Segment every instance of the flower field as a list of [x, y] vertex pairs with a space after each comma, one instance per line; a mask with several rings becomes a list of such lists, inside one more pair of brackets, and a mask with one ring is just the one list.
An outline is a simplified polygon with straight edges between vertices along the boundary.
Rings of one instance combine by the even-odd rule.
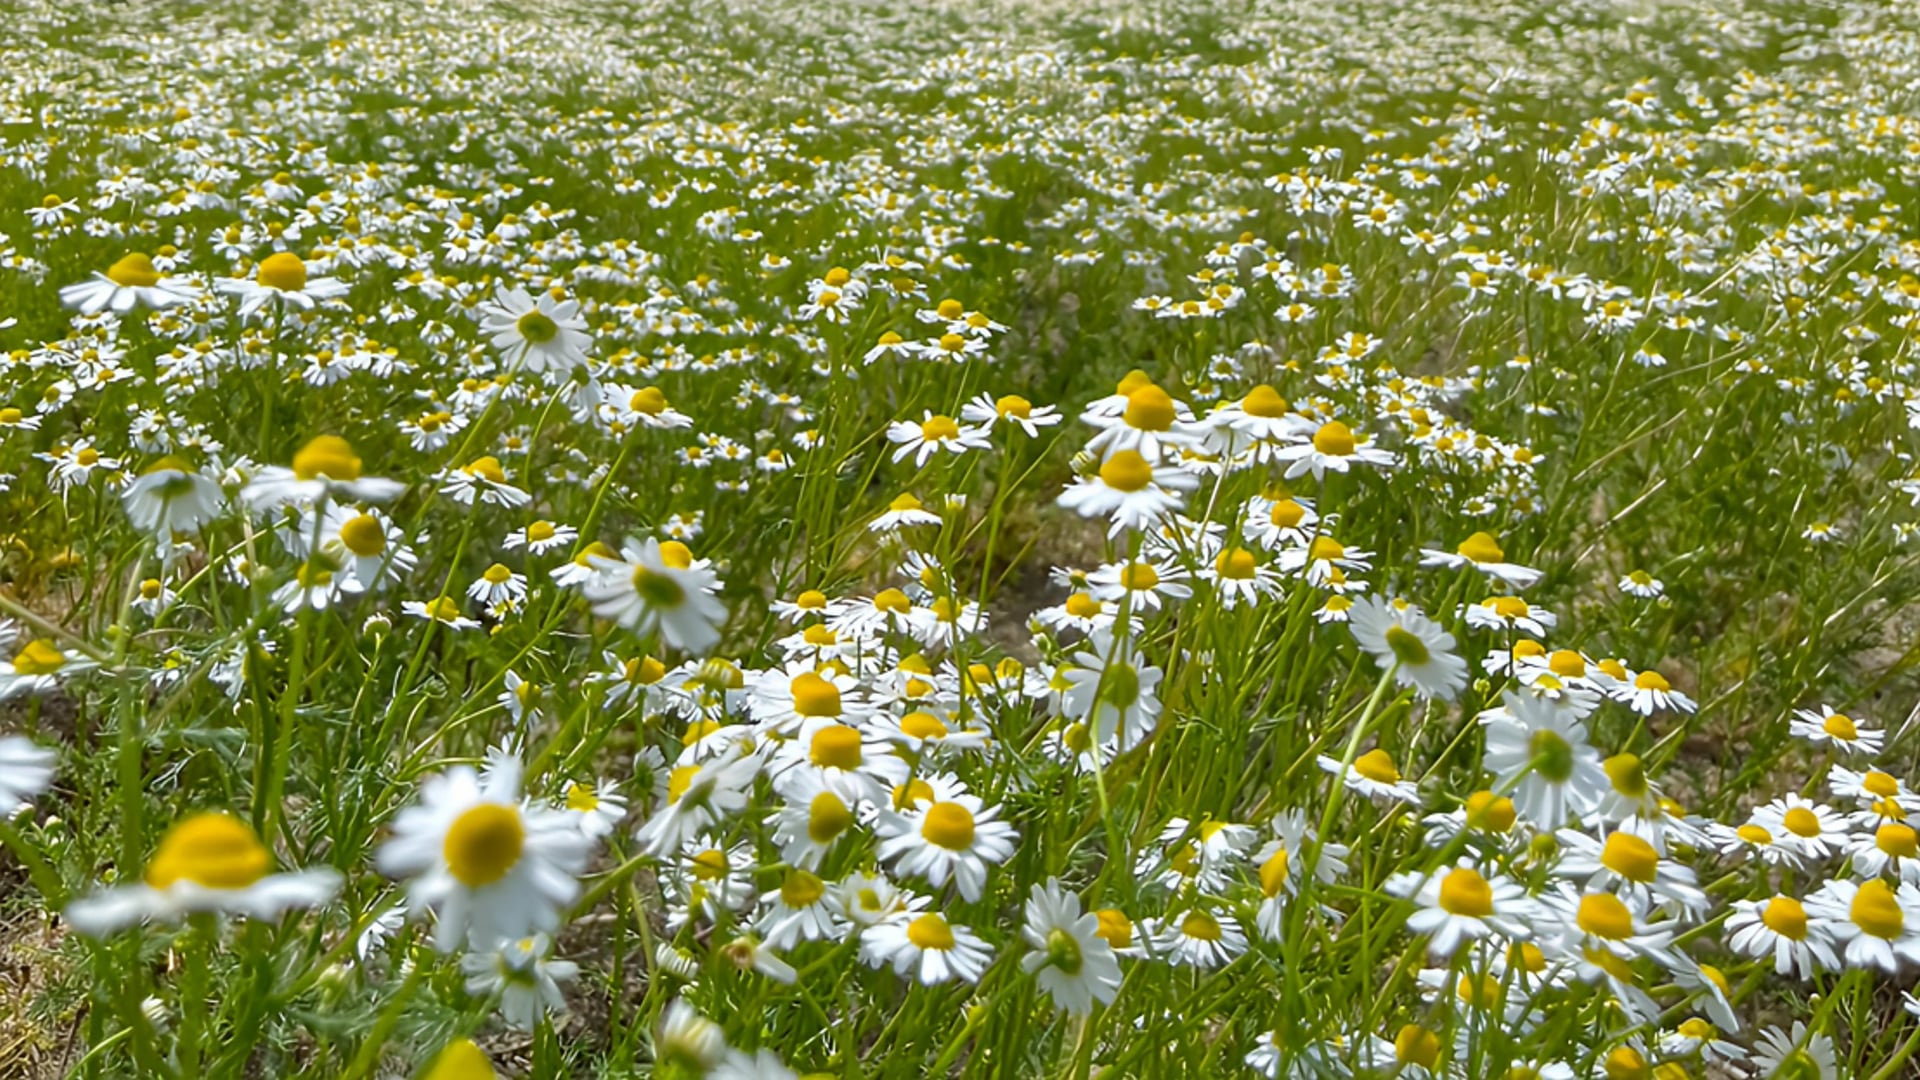
[[18, 6], [0, 54], [0, 1077], [1103, 1077], [1896, 1080], [1920, 1068], [1920, 486], [1920, 22], [1897, 4], [1601, 0], [940, 3], [388, 0], [279, 6], [129, 3]]

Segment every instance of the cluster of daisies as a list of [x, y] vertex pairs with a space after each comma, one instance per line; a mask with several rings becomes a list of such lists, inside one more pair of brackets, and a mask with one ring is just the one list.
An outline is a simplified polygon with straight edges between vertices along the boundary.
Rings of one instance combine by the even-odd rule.
[[[1667, 22], [1532, 0], [1352, 6], [1257, 0], [1227, 26], [1201, 2], [1143, 14], [1111, 0], [991, 12], [966, 5], [701, 8], [650, 0], [526, 13], [460, 0], [408, 7], [322, 0], [268, 28], [225, 2], [174, 15], [157, 39], [145, 7], [21, 13], [0, 61], [0, 646], [0, 839], [48, 931], [43, 980], [88, 1001], [78, 1055], [129, 1075], [619, 1072], [778, 1080], [811, 1069], [850, 1074], [1685, 1079], [1904, 1075], [1920, 1049], [1920, 964], [1920, 810], [1888, 703], [1909, 690], [1900, 624], [1920, 522], [1920, 241], [1903, 206], [1920, 177], [1913, 27], [1864, 10], [1815, 35], [1792, 12], [1704, 3]], [[1736, 741], [1739, 761], [1702, 762], [1695, 735]]]

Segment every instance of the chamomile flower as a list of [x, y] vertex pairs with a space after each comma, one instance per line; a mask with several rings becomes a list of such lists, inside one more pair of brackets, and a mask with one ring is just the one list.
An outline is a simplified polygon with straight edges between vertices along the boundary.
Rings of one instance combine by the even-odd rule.
[[1508, 791], [1521, 816], [1539, 829], [1554, 829], [1565, 823], [1571, 814], [1592, 809], [1610, 785], [1597, 750], [1590, 745], [1585, 724], [1573, 713], [1528, 692], [1503, 692], [1504, 708], [1481, 714], [1486, 744], [1482, 765], [1494, 776], [1493, 790]]
[[1517, 589], [1524, 589], [1538, 581], [1542, 574], [1539, 570], [1507, 562], [1504, 551], [1495, 537], [1488, 532], [1480, 531], [1472, 534], [1452, 552], [1434, 549], [1422, 549], [1420, 565], [1427, 567], [1444, 567], [1450, 569], [1472, 568]]
[[1057, 425], [1063, 419], [1054, 405], [1036, 406], [1026, 398], [1016, 395], [1007, 395], [996, 398], [983, 392], [963, 405], [960, 419], [979, 426], [982, 430], [989, 431], [999, 422], [1019, 429], [1031, 438], [1038, 438], [1041, 428]]
[[1557, 623], [1557, 617], [1547, 610], [1535, 607], [1517, 596], [1500, 596], [1489, 598], [1476, 604], [1462, 606], [1459, 613], [1470, 627], [1506, 632], [1517, 631], [1544, 638]]
[[1920, 964], [1920, 887], [1903, 881], [1894, 886], [1879, 878], [1858, 882], [1835, 879], [1828, 881], [1806, 901], [1808, 910], [1826, 920], [1846, 967], [1876, 970], [1893, 976], [1903, 968]]
[[178, 457], [163, 457], [145, 469], [120, 491], [129, 518], [137, 529], [161, 539], [169, 539], [176, 534], [193, 534], [220, 513], [223, 495], [218, 484]]
[[861, 958], [874, 967], [891, 966], [898, 974], [911, 976], [924, 985], [932, 986], [957, 979], [971, 984], [978, 981], [992, 955], [985, 943], [969, 928], [951, 922], [941, 913], [928, 911], [889, 919], [868, 927], [861, 932]]
[[898, 446], [892, 458], [898, 463], [912, 457], [916, 467], [924, 466], [935, 453], [961, 454], [971, 449], [984, 449], [992, 445], [984, 430], [957, 422], [952, 417], [935, 414], [928, 409], [922, 421], [896, 421], [888, 427], [887, 438]]
[[657, 856], [679, 849], [688, 841], [739, 813], [747, 804], [750, 786], [759, 768], [759, 760], [734, 744], [715, 757], [676, 765], [669, 774], [666, 800], [636, 833], [636, 840], [649, 852]]
[[429, 622], [445, 626], [453, 630], [463, 630], [476, 629], [481, 625], [479, 621], [464, 615], [458, 602], [450, 597], [442, 596], [429, 601], [402, 601], [403, 614]]
[[301, 503], [316, 503], [329, 496], [345, 502], [386, 502], [398, 496], [406, 486], [394, 480], [363, 476], [363, 463], [346, 440], [335, 435], [321, 435], [312, 439], [293, 456], [291, 467], [269, 466], [262, 468], [241, 491], [241, 499], [257, 511]]
[[1848, 842], [1847, 827], [1844, 817], [1831, 808], [1795, 794], [1787, 794], [1754, 811], [1753, 820], [1801, 851], [1806, 862], [1818, 863], [1840, 852]]
[[86, 281], [62, 287], [59, 291], [60, 303], [86, 317], [110, 310], [114, 315], [126, 315], [138, 307], [161, 310], [194, 300], [200, 295], [200, 289], [192, 281], [164, 274], [146, 253], [132, 252], [115, 261], [105, 272], [97, 272]]
[[1643, 570], [1636, 569], [1624, 576], [1618, 581], [1617, 586], [1620, 590], [1641, 599], [1656, 599], [1664, 593], [1664, 585], [1660, 580]]
[[1789, 727], [1790, 734], [1818, 747], [1830, 747], [1846, 753], [1875, 755], [1880, 752], [1886, 735], [1883, 731], [1861, 728], [1852, 717], [1835, 711], [1829, 706], [1821, 705], [1818, 711], [1804, 709], [1796, 710]]
[[557, 802], [559, 807], [573, 814], [582, 834], [590, 839], [597, 840], [609, 835], [626, 818], [627, 802], [624, 797], [590, 781], [575, 781], [567, 785], [562, 796]]
[[1172, 451], [1195, 442], [1197, 437], [1191, 410], [1157, 385], [1147, 383], [1127, 392], [1125, 405], [1115, 414], [1097, 413], [1090, 409], [1081, 416], [1083, 420], [1102, 429], [1087, 443], [1087, 452], [1109, 461], [1117, 454], [1129, 451], [1149, 462], [1160, 461]]
[[551, 940], [544, 932], [500, 943], [490, 950], [469, 952], [461, 958], [461, 967], [466, 976], [465, 991], [481, 999], [498, 997], [500, 1014], [511, 1027], [530, 1032], [544, 1016], [566, 1012], [566, 1000], [559, 984], [570, 982], [578, 975], [577, 963], [550, 958]]
[[1059, 505], [1086, 517], [1111, 519], [1110, 536], [1117, 536], [1126, 531], [1146, 531], [1163, 516], [1177, 510], [1185, 503], [1184, 493], [1198, 486], [1197, 478], [1177, 468], [1155, 465], [1134, 449], [1120, 449], [1109, 456], [1092, 476], [1078, 478], [1058, 499]]
[[1608, 688], [1609, 695], [1642, 715], [1651, 715], [1656, 711], [1667, 710], [1691, 713], [1697, 708], [1694, 701], [1685, 694], [1673, 688], [1667, 678], [1652, 669], [1633, 674], [1630, 680], [1622, 680]]
[[500, 284], [491, 301], [482, 306], [480, 326], [502, 360], [537, 374], [551, 370], [565, 372], [584, 364], [592, 342], [577, 301], [558, 298], [550, 292], [542, 292], [537, 299], [521, 289]]
[[1079, 897], [1062, 889], [1057, 879], [1049, 878], [1045, 884], [1033, 884], [1025, 905], [1022, 935], [1033, 951], [1022, 957], [1021, 966], [1050, 997], [1069, 1013], [1086, 1016], [1096, 1001], [1110, 1004], [1118, 994], [1122, 975], [1112, 946], [1099, 935], [1100, 921], [1096, 914], [1082, 911]]
[[1232, 915], [1199, 906], [1192, 906], [1170, 912], [1165, 918], [1144, 920], [1142, 930], [1154, 955], [1165, 958], [1175, 966], [1188, 966], [1204, 971], [1220, 967], [1230, 963], [1247, 950], [1248, 942], [1238, 922]]
[[1061, 704], [1063, 715], [1090, 724], [1096, 738], [1103, 743], [1116, 739], [1122, 751], [1138, 745], [1156, 727], [1162, 706], [1156, 692], [1164, 673], [1162, 669], [1144, 664], [1128, 639], [1100, 634], [1089, 638], [1071, 657], [1074, 664], [1060, 673], [1067, 686]]
[[1418, 608], [1368, 596], [1355, 601], [1348, 612], [1348, 622], [1359, 645], [1383, 665], [1391, 665], [1396, 683], [1433, 698], [1450, 701], [1467, 682], [1468, 671], [1465, 661], [1454, 653], [1455, 643], [1453, 636], [1424, 615]]
[[761, 896], [761, 913], [756, 926], [770, 948], [791, 949], [801, 942], [838, 939], [845, 928], [830, 887], [809, 869], [792, 867], [785, 871], [780, 888]]
[[[1255, 926], [1268, 941], [1283, 942], [1285, 911], [1304, 880], [1310, 877], [1321, 885], [1331, 884], [1347, 872], [1350, 846], [1328, 839], [1315, 845], [1316, 830], [1311, 827], [1302, 811], [1290, 808], [1275, 815], [1268, 825], [1274, 836], [1254, 852], [1251, 862], [1261, 895], [1261, 902], [1256, 912]], [[1312, 866], [1307, 866], [1310, 849], [1313, 853]]]
[[1461, 945], [1497, 934], [1511, 941], [1531, 937], [1530, 921], [1535, 911], [1524, 887], [1497, 872], [1488, 877], [1469, 859], [1450, 867], [1444, 867], [1430, 874], [1403, 872], [1387, 880], [1386, 889], [1391, 894], [1412, 900], [1418, 908], [1406, 921], [1409, 932], [1427, 937], [1430, 956], [1450, 958]]
[[508, 550], [524, 549], [535, 555], [543, 555], [569, 547], [574, 543], [578, 536], [578, 531], [571, 526], [551, 522], [543, 519], [507, 533], [502, 545]]
[[1824, 1032], [1810, 1032], [1804, 1021], [1795, 1020], [1790, 1030], [1774, 1026], [1761, 1030], [1756, 1038], [1752, 1061], [1756, 1075], [1768, 1077], [1805, 1077], [1809, 1080], [1836, 1080], [1840, 1075], [1837, 1068], [1837, 1059], [1832, 1039]]
[[22, 696], [45, 694], [57, 687], [62, 679], [94, 667], [94, 661], [69, 656], [49, 638], [33, 638], [22, 645], [8, 661], [0, 661], [0, 701]]
[[99, 938], [146, 921], [174, 922], [194, 912], [217, 912], [271, 921], [290, 909], [317, 907], [331, 899], [341, 885], [341, 876], [329, 867], [286, 873], [271, 873], [274, 858], [248, 825], [230, 814], [204, 811], [175, 823], [163, 837], [136, 884], [120, 886], [73, 901], [63, 916], [80, 933]]
[[696, 566], [690, 552], [677, 541], [662, 542], [649, 538], [624, 544], [620, 558], [594, 557], [595, 574], [584, 583], [583, 589], [597, 616], [612, 620], [640, 635], [658, 633], [665, 644], [692, 653], [704, 653], [718, 643], [727, 608], [715, 597], [720, 581], [704, 563]]
[[260, 261], [252, 278], [225, 278], [216, 283], [217, 289], [240, 299], [239, 314], [244, 320], [272, 304], [291, 311], [311, 311], [319, 304], [345, 296], [350, 288], [336, 278], [311, 276], [307, 263], [292, 252], [282, 251], [268, 256]]
[[1396, 454], [1371, 445], [1359, 437], [1342, 421], [1330, 420], [1323, 424], [1305, 441], [1281, 448], [1273, 453], [1274, 459], [1288, 463], [1285, 475], [1288, 480], [1310, 473], [1316, 480], [1322, 480], [1327, 472], [1345, 473], [1358, 464], [1384, 470], [1394, 468], [1399, 460]]
[[1349, 791], [1380, 803], [1403, 802], [1416, 805], [1420, 799], [1417, 787], [1413, 782], [1404, 778], [1392, 756], [1378, 747], [1358, 755], [1350, 764], [1343, 765], [1340, 760], [1321, 754], [1317, 759], [1320, 769], [1336, 776]]
[[972, 794], [954, 793], [949, 798], [930, 801], [900, 810], [882, 809], [875, 826], [881, 841], [877, 855], [892, 864], [897, 872], [921, 877], [937, 889], [951, 878], [964, 899], [975, 902], [983, 895], [988, 866], [1004, 862], [1013, 855], [1017, 835], [1011, 826], [998, 819], [998, 807], [989, 807]]
[[539, 931], [552, 932], [560, 927], [563, 908], [578, 894], [578, 875], [584, 870], [591, 846], [571, 813], [532, 802], [520, 796], [521, 763], [512, 757], [495, 757], [484, 778], [467, 766], [457, 766], [423, 783], [419, 803], [403, 809], [394, 821], [392, 837], [380, 848], [375, 862], [385, 875], [407, 879], [408, 907], [417, 916], [432, 911], [437, 917], [434, 940], [441, 951], [453, 951], [465, 938], [479, 948], [500, 940], [518, 940]]
[[1658, 849], [1647, 840], [1626, 830], [1614, 830], [1601, 841], [1573, 829], [1561, 829], [1554, 835], [1562, 853], [1554, 873], [1576, 880], [1587, 892], [1606, 888], [1628, 897], [1640, 908], [1656, 903], [1675, 915], [1704, 913], [1708, 905], [1707, 895], [1698, 888], [1695, 871], [1671, 858], [1663, 858]]

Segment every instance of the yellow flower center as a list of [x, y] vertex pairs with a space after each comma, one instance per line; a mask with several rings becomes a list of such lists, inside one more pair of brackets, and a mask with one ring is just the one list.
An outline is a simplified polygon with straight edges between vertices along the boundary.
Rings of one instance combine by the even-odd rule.
[[378, 519], [369, 514], [362, 513], [346, 521], [340, 528], [339, 535], [342, 544], [356, 556], [369, 557], [380, 555], [387, 546], [386, 534]]
[[961, 435], [958, 424], [953, 418], [943, 415], [936, 415], [925, 420], [920, 426], [922, 440], [929, 442], [956, 439]]
[[1497, 541], [1490, 533], [1482, 531], [1474, 533], [1457, 547], [1456, 553], [1476, 563], [1485, 564], [1504, 563], [1504, 553]]
[[1345, 558], [1345, 546], [1327, 534], [1315, 537], [1309, 545], [1308, 556], [1311, 561], [1330, 561]]
[[463, 472], [485, 479], [495, 484], [503, 485], [507, 483], [506, 473], [497, 457], [489, 455], [478, 458], [464, 467]]
[[529, 525], [524, 532], [529, 541], [537, 543], [551, 540], [556, 534], [556, 529], [552, 523], [542, 520]]
[[443, 843], [443, 854], [450, 872], [457, 880], [471, 888], [479, 888], [500, 881], [518, 863], [524, 846], [525, 832], [517, 807], [496, 803], [480, 803], [463, 812], [450, 826]]
[[954, 802], [936, 802], [926, 811], [921, 830], [922, 836], [931, 843], [948, 850], [962, 851], [970, 849], [975, 839], [975, 819], [966, 807]]
[[437, 1055], [428, 1071], [423, 1075], [422, 1080], [497, 1080], [497, 1075], [485, 1053], [471, 1040], [462, 1038], [450, 1043]]
[[1805, 807], [1795, 806], [1783, 815], [1782, 822], [1789, 831], [1803, 838], [1809, 838], [1821, 835], [1822, 831], [1820, 820], [1813, 811]]
[[923, 503], [910, 493], [903, 493], [890, 502], [889, 509], [894, 512], [902, 512], [922, 509]]
[[1441, 1056], [1441, 1043], [1438, 1035], [1415, 1024], [1408, 1024], [1401, 1027], [1397, 1033], [1394, 1042], [1396, 1060], [1403, 1064], [1417, 1065], [1424, 1069], [1433, 1067]]
[[1611, 893], [1595, 893], [1583, 896], [1578, 907], [1576, 922], [1581, 931], [1597, 937], [1612, 940], [1625, 940], [1633, 934], [1633, 921], [1631, 913], [1624, 903]]
[[1368, 780], [1383, 784], [1391, 784], [1399, 782], [1401, 777], [1396, 765], [1388, 753], [1377, 748], [1360, 755], [1352, 764], [1353, 771]]
[[1133, 391], [1127, 395], [1128, 401], [1124, 414], [1125, 423], [1130, 427], [1146, 431], [1165, 431], [1171, 428], [1176, 418], [1176, 412], [1171, 397], [1160, 387], [1150, 384]]
[[659, 416], [669, 409], [669, 403], [663, 392], [656, 387], [643, 387], [631, 395], [628, 404], [629, 410], [635, 413], [651, 416]]
[[1511, 829], [1518, 817], [1512, 800], [1488, 790], [1482, 790], [1471, 793], [1464, 803], [1465, 817], [1469, 826], [1491, 832], [1504, 833]]
[[1586, 662], [1579, 652], [1564, 649], [1554, 651], [1548, 658], [1549, 668], [1558, 676], [1565, 678], [1585, 677], [1586, 671]]
[[690, 870], [694, 877], [702, 881], [716, 881], [725, 877], [731, 867], [725, 852], [717, 849], [706, 849], [694, 855], [690, 860]]
[[1290, 855], [1287, 848], [1282, 844], [1276, 846], [1274, 853], [1260, 865], [1258, 872], [1261, 887], [1265, 897], [1273, 897], [1279, 894], [1289, 876]]
[[1463, 867], [1450, 871], [1441, 881], [1438, 900], [1440, 907], [1449, 914], [1479, 918], [1494, 914], [1493, 893], [1490, 883], [1475, 870]]
[[304, 290], [309, 279], [306, 264], [297, 256], [289, 252], [278, 252], [261, 261], [257, 269], [256, 280], [259, 285], [284, 292], [298, 292]]
[[1384, 635], [1386, 643], [1395, 657], [1400, 663], [1412, 666], [1426, 665], [1431, 659], [1431, 651], [1425, 642], [1417, 635], [1396, 623], [1388, 628]]
[[353, 482], [361, 477], [362, 460], [354, 454], [351, 445], [343, 438], [333, 435], [321, 435], [311, 440], [293, 456], [292, 467], [297, 479], [308, 481], [323, 477], [338, 482]]
[[48, 639], [34, 639], [21, 648], [15, 655], [12, 662], [15, 673], [21, 676], [42, 676], [55, 674], [67, 664], [67, 657]]
[[826, 891], [825, 884], [821, 878], [803, 869], [792, 869], [787, 872], [780, 890], [781, 900], [788, 908], [799, 909], [808, 907], [819, 901]]
[[814, 672], [805, 672], [793, 679], [789, 685], [796, 713], [806, 717], [837, 717], [843, 712], [840, 692], [835, 684]]
[[1216, 559], [1216, 571], [1222, 578], [1234, 580], [1249, 580], [1256, 576], [1257, 563], [1252, 553], [1243, 548], [1236, 548], [1222, 552]]
[[1643, 1056], [1631, 1046], [1618, 1046], [1607, 1055], [1604, 1064], [1604, 1074], [1607, 1080], [1648, 1080], [1651, 1075], [1649, 1068]]
[[1623, 831], [1617, 831], [1609, 835], [1603, 847], [1600, 861], [1604, 867], [1629, 880], [1644, 884], [1654, 881], [1658, 873], [1659, 857], [1652, 845], [1642, 838]]
[[1503, 620], [1511, 621], [1528, 617], [1530, 613], [1530, 607], [1525, 601], [1517, 597], [1494, 597], [1486, 601], [1484, 606]]
[[946, 725], [936, 717], [929, 713], [917, 710], [908, 713], [901, 719], [900, 726], [903, 733], [911, 737], [921, 739], [944, 739], [949, 731]]
[[1800, 900], [1785, 896], [1774, 896], [1761, 910], [1761, 922], [1776, 934], [1799, 942], [1806, 938], [1808, 930], [1808, 916]]
[[1181, 929], [1184, 936], [1196, 940], [1212, 942], [1221, 940], [1222, 929], [1217, 919], [1205, 912], [1196, 910], [1188, 913], [1183, 919]]
[[1313, 437], [1312, 443], [1316, 451], [1323, 455], [1341, 457], [1354, 455], [1356, 448], [1356, 441], [1353, 433], [1347, 425], [1339, 421], [1328, 421], [1319, 428]]
[[1125, 949], [1132, 944], [1133, 924], [1123, 912], [1109, 908], [1096, 911], [1098, 923], [1096, 934], [1116, 949]]
[[1670, 684], [1668, 680], [1657, 672], [1649, 670], [1640, 673], [1635, 677], [1634, 684], [1638, 689], [1664, 692], [1670, 690]]
[[1112, 455], [1099, 469], [1100, 478], [1109, 488], [1124, 492], [1135, 492], [1147, 488], [1153, 479], [1152, 467], [1141, 454], [1132, 450], [1123, 450]]
[[526, 312], [516, 320], [515, 327], [520, 336], [531, 345], [543, 345], [551, 342], [559, 336], [560, 328], [556, 321], [545, 313], [536, 308]]
[[160, 281], [161, 276], [146, 253], [128, 253], [106, 270], [106, 275], [114, 284], [124, 287], [152, 287]]
[[1888, 940], [1898, 938], [1904, 931], [1904, 913], [1891, 887], [1883, 880], [1871, 879], [1861, 885], [1850, 907], [1849, 917], [1865, 934]]
[[1290, 410], [1290, 404], [1269, 384], [1262, 383], [1254, 387], [1241, 401], [1241, 408], [1247, 415], [1270, 419], [1284, 417]]
[[834, 725], [822, 728], [814, 734], [810, 744], [809, 754], [811, 762], [819, 767], [851, 770], [859, 768], [863, 762], [862, 751], [862, 737], [858, 731], [844, 725]]
[[1304, 519], [1306, 512], [1305, 507], [1294, 499], [1289, 498], [1275, 501], [1268, 514], [1270, 523], [1279, 528], [1290, 529], [1298, 527]]
[[439, 621], [451, 623], [460, 617], [460, 609], [457, 603], [449, 597], [442, 596], [423, 604], [424, 612], [430, 617]]
[[1896, 822], [1889, 822], [1878, 827], [1875, 836], [1875, 843], [1879, 850], [1889, 855], [1900, 858], [1920, 858], [1920, 835], [1910, 826]]
[[589, 785], [581, 783], [574, 783], [569, 786], [566, 796], [566, 807], [570, 810], [583, 813], [593, 811], [599, 807], [600, 800], [593, 788]]
[[915, 777], [902, 784], [895, 787], [893, 793], [893, 804], [896, 809], [903, 809], [921, 802], [930, 802], [935, 798], [931, 785], [921, 778]]
[[813, 798], [809, 805], [808, 837], [817, 844], [826, 844], [842, 833], [853, 821], [853, 812], [840, 797], [831, 791], [822, 791]]
[[1568, 782], [1572, 776], [1576, 762], [1576, 755], [1572, 744], [1565, 738], [1553, 730], [1544, 728], [1533, 733], [1529, 739], [1529, 750], [1535, 772], [1553, 783], [1560, 784]]
[[1899, 782], [1894, 776], [1879, 770], [1869, 770], [1862, 779], [1862, 786], [1864, 790], [1880, 798], [1891, 798], [1898, 794]]
[[165, 889], [182, 880], [210, 889], [243, 889], [264, 878], [271, 866], [271, 856], [248, 826], [230, 814], [211, 812], [194, 815], [174, 825], [162, 839], [144, 874], [146, 883], [157, 889]]
[[1842, 741], [1852, 742], [1858, 738], [1858, 730], [1851, 718], [1843, 714], [1835, 713], [1825, 718], [1822, 727], [1827, 734]]
[[1649, 793], [1649, 784], [1644, 766], [1639, 756], [1629, 753], [1623, 753], [1607, 759], [1602, 763], [1614, 791], [1627, 798], [1638, 799], [1644, 798]]
[[999, 416], [1025, 419], [1031, 417], [1032, 405], [1028, 399], [1017, 395], [1007, 395], [998, 399], [995, 404], [996, 411]]
[[910, 942], [919, 949], [943, 951], [951, 950], [955, 945], [955, 939], [950, 926], [943, 916], [936, 913], [928, 913], [918, 917], [908, 924], [907, 935]]

